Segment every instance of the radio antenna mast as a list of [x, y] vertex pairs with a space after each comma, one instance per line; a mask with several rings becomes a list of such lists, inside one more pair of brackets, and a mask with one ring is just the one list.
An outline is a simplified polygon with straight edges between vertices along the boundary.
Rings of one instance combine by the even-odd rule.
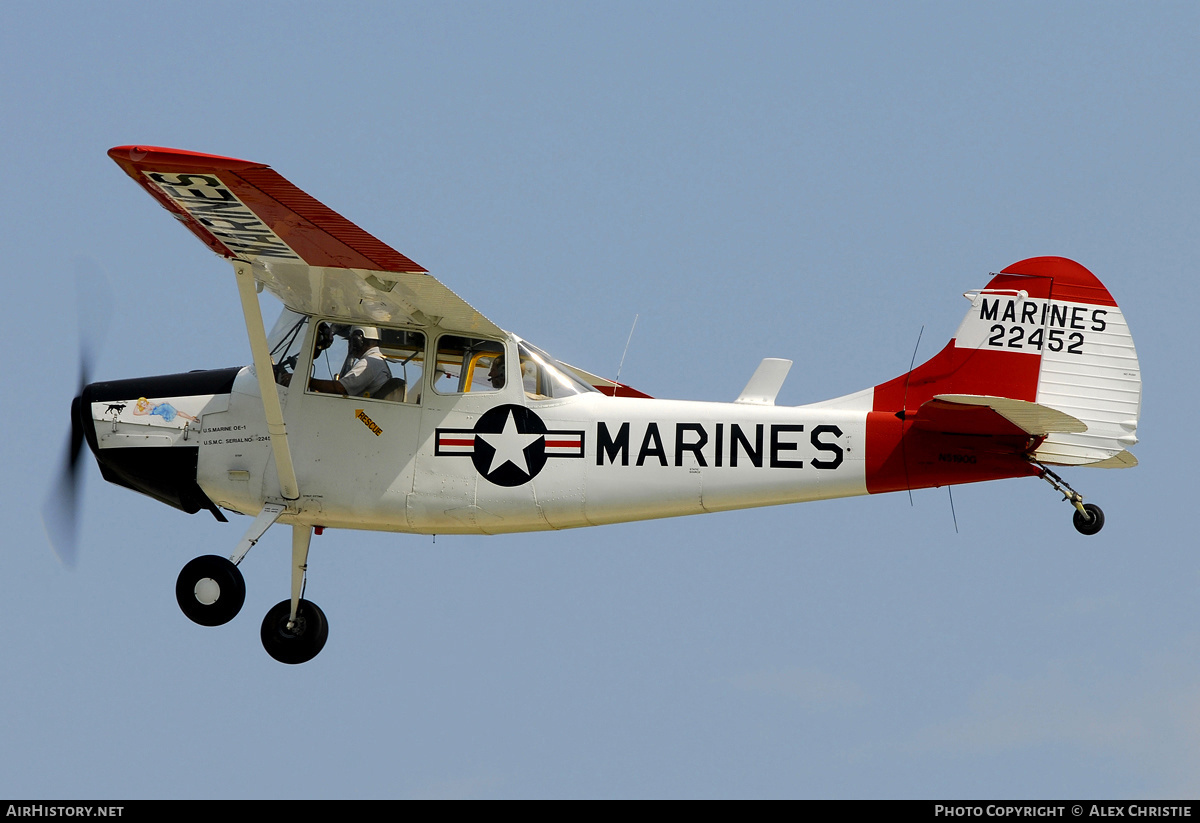
[[[635, 317], [619, 364], [614, 382], [619, 384], [619, 379], [632, 337], [640, 314], [635, 314]], [[616, 388], [614, 385], [613, 390], [613, 396], [616, 397]]]

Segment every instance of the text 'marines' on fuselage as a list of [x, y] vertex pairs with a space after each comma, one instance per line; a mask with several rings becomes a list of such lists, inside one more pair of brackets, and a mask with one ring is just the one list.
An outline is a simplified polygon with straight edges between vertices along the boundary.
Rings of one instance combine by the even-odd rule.
[[[186, 565], [177, 582], [177, 600], [188, 618], [207, 626], [228, 622], [241, 608], [246, 588], [237, 564], [273, 522], [292, 526], [292, 595], [270, 611], [261, 626], [263, 644], [274, 658], [291, 664], [313, 658], [324, 645], [328, 629], [323, 611], [301, 596], [311, 535], [327, 527], [418, 533], [489, 534], [576, 527], [1025, 476], [1043, 477], [1073, 504], [1075, 528], [1088, 535], [1100, 531], [1104, 516], [1050, 468], [1064, 466], [1132, 467], [1142, 385], [1136, 352], [1120, 309], [1101, 282], [1080, 264], [1055, 256], [1016, 262], [967, 295], [971, 306], [953, 339], [931, 360], [892, 380], [844, 397], [797, 407], [774, 405], [791, 361], [766, 358], [733, 402], [663, 400], [565, 364], [496, 325], [415, 263], [317, 201], [262, 164], [163, 148], [123, 146], [108, 152], [124, 171], [211, 249], [232, 263], [253, 359], [249, 367], [91, 383], [73, 403], [74, 442], [85, 439], [106, 478], [189, 512], [249, 514], [254, 520], [229, 558], [205, 555]], [[285, 306], [269, 334], [263, 324], [257, 294], [265, 289]]]

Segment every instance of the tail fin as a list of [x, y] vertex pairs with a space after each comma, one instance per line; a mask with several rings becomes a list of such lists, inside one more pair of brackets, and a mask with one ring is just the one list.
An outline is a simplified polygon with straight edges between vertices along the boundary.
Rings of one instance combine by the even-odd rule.
[[1135, 444], [1141, 397], [1140, 370], [1132, 338], [1119, 307], [1101, 282], [1082, 265], [1062, 257], [1037, 257], [1017, 262], [993, 277], [984, 289], [965, 294], [973, 303], [954, 337], [943, 350], [921, 366], [873, 389], [873, 412], [889, 412], [918, 430], [978, 436], [1009, 437], [1027, 450], [1032, 445], [1034, 458], [1046, 464], [1124, 467], [1137, 464], [1127, 447]]

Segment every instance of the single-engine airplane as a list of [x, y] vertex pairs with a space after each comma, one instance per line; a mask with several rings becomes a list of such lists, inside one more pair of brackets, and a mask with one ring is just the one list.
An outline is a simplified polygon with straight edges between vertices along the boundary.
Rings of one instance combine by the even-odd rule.
[[[1102, 529], [1104, 514], [1057, 475], [1051, 466], [1131, 467], [1141, 400], [1140, 370], [1132, 339], [1120, 309], [1101, 282], [1083, 266], [1062, 257], [1035, 257], [1013, 264], [965, 295], [971, 304], [953, 339], [933, 358], [888, 382], [839, 398], [792, 408], [774, 405], [791, 361], [765, 358], [734, 402], [660, 400], [564, 363], [495, 324], [415, 263], [258, 163], [165, 148], [124, 146], [108, 151], [119, 166], [211, 250], [232, 263], [253, 358], [248, 367], [90, 383], [74, 400], [67, 477], [73, 485], [84, 439], [107, 479], [192, 514], [205, 510], [224, 523], [226, 510], [253, 517], [230, 557], [202, 556], [185, 565], [175, 587], [181, 611], [199, 625], [222, 625], [237, 615], [246, 594], [239, 563], [274, 522], [292, 527], [291, 592], [262, 621], [261, 642], [276, 661], [299, 664], [319, 654], [329, 634], [325, 614], [303, 596], [311, 536], [327, 527], [423, 534], [487, 534], [568, 528], [1027, 476], [1042, 477], [1073, 506], [1075, 529], [1090, 536]], [[265, 290], [283, 302], [282, 314], [267, 334], [257, 293]]]

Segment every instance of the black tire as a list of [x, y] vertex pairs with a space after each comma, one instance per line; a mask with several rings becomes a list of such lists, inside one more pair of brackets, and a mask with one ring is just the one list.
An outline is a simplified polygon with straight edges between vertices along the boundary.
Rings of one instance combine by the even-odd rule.
[[261, 631], [261, 637], [264, 648], [270, 656], [281, 663], [296, 664], [307, 662], [316, 656], [323, 648], [328, 638], [328, 623], [323, 611], [312, 602], [301, 599], [298, 605], [296, 625], [289, 631], [287, 625], [291, 609], [291, 600], [284, 600], [269, 610], [263, 620]]
[[1094, 504], [1086, 503], [1083, 508], [1088, 512], [1089, 518], [1085, 519], [1084, 515], [1076, 509], [1073, 519], [1073, 524], [1077, 531], [1085, 535], [1093, 535], [1099, 532], [1103, 527], [1105, 520], [1104, 514], [1100, 507]]
[[177, 580], [176, 591], [177, 601], [184, 614], [195, 623], [206, 626], [220, 626], [232, 620], [239, 612], [245, 600], [246, 589], [244, 579], [239, 569], [230, 560], [219, 556], [210, 555], [196, 558], [187, 564], [181, 571]]

